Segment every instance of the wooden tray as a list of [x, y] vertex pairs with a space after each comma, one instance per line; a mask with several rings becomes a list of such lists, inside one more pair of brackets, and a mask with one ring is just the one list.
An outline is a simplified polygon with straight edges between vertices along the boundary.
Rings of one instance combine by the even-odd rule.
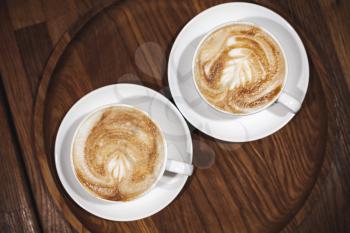
[[191, 127], [194, 144], [194, 164], [198, 167], [179, 196], [165, 209], [149, 218], [132, 222], [111, 222], [96, 217], [83, 210], [72, 201], [61, 185], [56, 173], [54, 161], [54, 145], [56, 133], [62, 119], [71, 106], [85, 94], [97, 88], [110, 84], [125, 82], [141, 84], [159, 91], [171, 99], [168, 88], [166, 72], [166, 62], [172, 43], [180, 29], [195, 15], [202, 10], [218, 3], [211, 1], [132, 1], [106, 1], [85, 16], [64, 35], [54, 50], [44, 71], [36, 100], [34, 119], [34, 134], [36, 150], [44, 180], [54, 200], [67, 220], [79, 231], [85, 229], [104, 232], [234, 232], [275, 232], [284, 228], [301, 208], [313, 187], [323, 162], [327, 131], [327, 115], [322, 113], [325, 105], [319, 74], [315, 70], [325, 70], [320, 62], [316, 62], [317, 54], [309, 42], [305, 41], [307, 49], [312, 50], [310, 61], [311, 76], [308, 93], [302, 109], [288, 125], [273, 135], [261, 140], [242, 144], [221, 142], [205, 135]]

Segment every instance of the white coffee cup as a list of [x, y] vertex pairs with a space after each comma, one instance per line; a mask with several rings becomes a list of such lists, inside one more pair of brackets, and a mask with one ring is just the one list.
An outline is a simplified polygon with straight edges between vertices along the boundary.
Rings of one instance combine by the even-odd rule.
[[86, 116], [84, 118], [80, 123], [77, 128], [74, 134], [71, 144], [70, 155], [71, 167], [76, 179], [83, 189], [87, 192], [94, 197], [104, 201], [113, 202], [126, 202], [124, 201], [116, 201], [105, 199], [97, 195], [84, 186], [80, 181], [77, 176], [73, 161], [73, 146], [78, 133], [80, 129], [86, 122], [91, 116], [105, 110], [106, 108], [116, 106], [116, 107], [120, 106], [135, 109], [141, 112], [150, 118], [155, 125], [157, 126], [160, 131], [164, 147], [164, 156], [163, 163], [161, 166], [161, 170], [155, 180], [150, 187], [146, 188], [148, 189], [132, 200], [138, 199], [151, 191], [156, 185], [163, 176], [165, 171], [172, 172], [170, 173], [175, 173], [188, 176], [192, 175], [193, 171], [193, 165], [185, 162], [168, 159], [167, 143], [163, 133], [160, 126], [155, 122], [149, 114], [142, 110], [133, 106], [124, 104], [120, 104], [116, 103], [117, 104], [109, 104], [101, 107], [93, 111]]
[[[233, 22], [228, 22], [220, 25], [214, 28], [207, 33], [201, 40], [197, 46], [193, 57], [192, 64], [192, 73], [193, 81], [195, 85], [196, 89], [200, 96], [205, 102], [216, 110], [224, 113], [238, 116], [254, 114], [268, 108], [275, 103], [280, 103], [286, 107], [295, 114], [301, 109], [301, 104], [298, 100], [286, 93], [285, 86], [287, 81], [288, 73], [288, 62], [284, 52], [283, 48], [280, 43], [274, 35], [264, 28], [254, 23], [243, 21], [231, 21]], [[256, 27], [260, 29], [273, 38], [280, 48], [282, 52], [284, 58], [285, 64], [285, 73], [284, 82], [282, 86], [282, 89], [279, 94], [266, 105], [254, 111], [247, 113], [234, 113], [225, 111], [215, 106], [208, 101], [202, 94], [196, 82], [195, 77], [195, 71], [196, 59], [200, 48], [204, 41], [214, 32], [221, 28], [233, 24], [248, 24]]]

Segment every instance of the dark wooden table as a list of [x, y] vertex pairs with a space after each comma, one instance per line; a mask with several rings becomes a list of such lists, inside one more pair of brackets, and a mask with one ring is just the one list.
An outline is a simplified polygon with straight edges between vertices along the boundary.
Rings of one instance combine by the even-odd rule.
[[[258, 0], [253, 2], [270, 8], [282, 15], [296, 28], [306, 47], [310, 61], [310, 85], [303, 109], [291, 123], [273, 136], [255, 142], [243, 144], [233, 144], [216, 141], [191, 128], [194, 141], [194, 163], [198, 168], [178, 198], [169, 206], [158, 214], [144, 220], [126, 223], [117, 223], [100, 219], [84, 211], [73, 202], [60, 184], [54, 168], [53, 155], [53, 144], [58, 125], [68, 109], [77, 99], [93, 89], [112, 83], [123, 82], [141, 83], [161, 92], [171, 99], [167, 87], [165, 61], [158, 61], [160, 50], [166, 59], [177, 33], [193, 16], [205, 9], [221, 2], [216, 0], [179, 0], [173, 1], [149, 0], [102, 1], [82, 0], [28, 0], [0, 0], [0, 176], [0, 232], [237, 232], [350, 232], [350, 4], [349, 0], [319, 0], [315, 1], [293, 0]], [[141, 67], [134, 62], [135, 50], [147, 41], [156, 41], [159, 47], [152, 50], [142, 49], [141, 60], [136, 61]], [[116, 39], [115, 48], [107, 44]], [[117, 80], [114, 75], [128, 74]]]

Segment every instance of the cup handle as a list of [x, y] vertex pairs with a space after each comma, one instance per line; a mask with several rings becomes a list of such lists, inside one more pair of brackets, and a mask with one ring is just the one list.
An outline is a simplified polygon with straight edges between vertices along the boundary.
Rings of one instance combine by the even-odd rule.
[[192, 175], [193, 171], [193, 165], [187, 163], [174, 160], [167, 160], [165, 170], [171, 172], [186, 175], [188, 176]]
[[284, 92], [282, 92], [277, 101], [279, 103], [280, 103], [295, 113], [296, 113], [300, 110], [301, 106], [301, 103], [293, 97]]

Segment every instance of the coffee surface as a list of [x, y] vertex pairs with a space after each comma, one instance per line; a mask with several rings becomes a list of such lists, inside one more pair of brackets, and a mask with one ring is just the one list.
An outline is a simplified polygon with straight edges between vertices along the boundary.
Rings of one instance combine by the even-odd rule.
[[258, 27], [248, 24], [240, 24], [233, 24], [222, 27], [210, 34], [203, 42], [198, 50], [195, 60], [194, 69], [194, 76], [197, 87], [202, 96], [213, 106], [223, 111], [235, 114], [247, 114], [252, 113], [260, 109], [269, 104], [276, 99], [282, 90], [286, 74], [286, 65], [284, 57], [280, 47], [274, 39], [267, 33]]
[[133, 199], [141, 195], [153, 185], [162, 169], [164, 158], [164, 142], [160, 130], [154, 122], [146, 115], [142, 112], [133, 108], [122, 106], [113, 106], [94, 113], [86, 120], [78, 130], [73, 144], [72, 153], [72, 158], [76, 176], [84, 187], [95, 196], [108, 200], [125, 201]]

